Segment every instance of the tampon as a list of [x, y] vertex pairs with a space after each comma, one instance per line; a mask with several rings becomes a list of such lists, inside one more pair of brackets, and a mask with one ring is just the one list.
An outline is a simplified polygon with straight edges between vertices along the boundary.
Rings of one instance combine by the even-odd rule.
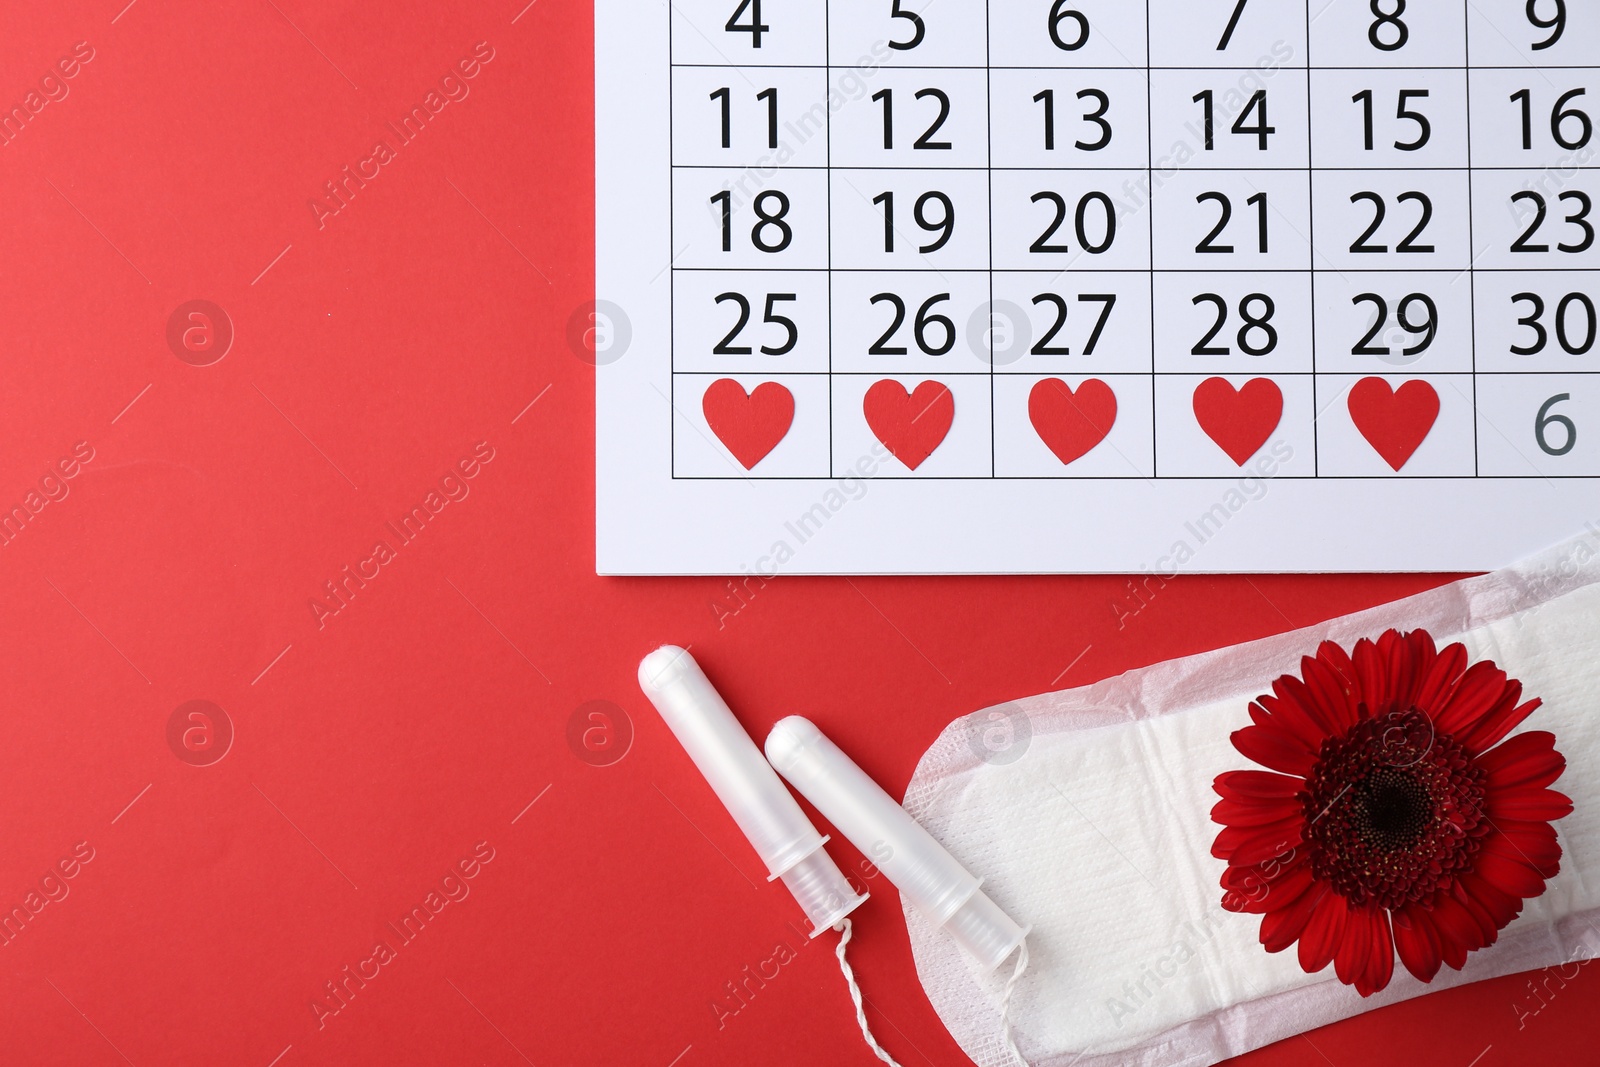
[[1027, 931], [1006, 915], [980, 888], [980, 880], [968, 871], [916, 821], [809, 720], [794, 715], [777, 722], [764, 743], [769, 762], [899, 889], [903, 896], [936, 926], [946, 929], [959, 945], [987, 970], [997, 967], [1023, 940]]
[[820, 835], [688, 652], [669, 644], [643, 658], [637, 676], [643, 690], [739, 826], [769, 870], [768, 882], [781, 878], [811, 921], [813, 938], [836, 924], [868, 898], [855, 892], [824, 848], [827, 837]]

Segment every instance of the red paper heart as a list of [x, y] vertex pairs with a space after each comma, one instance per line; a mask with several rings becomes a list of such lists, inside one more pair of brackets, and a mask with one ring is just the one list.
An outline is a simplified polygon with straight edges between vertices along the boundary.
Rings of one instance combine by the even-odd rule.
[[793, 423], [794, 399], [788, 388], [773, 382], [760, 383], [750, 394], [734, 379], [724, 378], [713, 382], [703, 395], [702, 410], [712, 431], [746, 469], [751, 469], [770, 453], [786, 435]]
[[1407, 380], [1395, 391], [1384, 378], [1368, 377], [1359, 380], [1349, 393], [1348, 406], [1353, 422], [1362, 435], [1388, 464], [1397, 472], [1406, 464], [1431, 431], [1440, 410], [1440, 400], [1435, 390], [1427, 381]]
[[1030, 420], [1041, 439], [1064, 465], [1072, 463], [1096, 447], [1109, 433], [1116, 419], [1117, 405], [1115, 394], [1105, 382], [1093, 378], [1083, 381], [1075, 391], [1059, 378], [1047, 378], [1036, 383], [1030, 392], [1028, 407]]
[[909, 394], [898, 381], [881, 380], [870, 387], [865, 396], [863, 410], [869, 426], [880, 441], [909, 469], [916, 470], [944, 440], [953, 422], [954, 398], [947, 386], [935, 381], [923, 381]]
[[1283, 408], [1283, 397], [1278, 385], [1270, 379], [1254, 378], [1238, 390], [1223, 377], [1213, 377], [1203, 381], [1193, 394], [1193, 408], [1198, 425], [1240, 467], [1265, 444], [1280, 422]]

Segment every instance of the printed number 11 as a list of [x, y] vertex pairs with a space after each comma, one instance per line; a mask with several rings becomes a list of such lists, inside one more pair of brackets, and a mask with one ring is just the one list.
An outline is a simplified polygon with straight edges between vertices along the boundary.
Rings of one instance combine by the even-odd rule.
[[[731, 148], [731, 129], [732, 123], [730, 89], [724, 86], [709, 94], [709, 99], [720, 102], [721, 122], [721, 147], [725, 149]], [[769, 88], [756, 94], [756, 99], [767, 103], [768, 133], [768, 147], [775, 150], [778, 146], [778, 101], [776, 88]]]

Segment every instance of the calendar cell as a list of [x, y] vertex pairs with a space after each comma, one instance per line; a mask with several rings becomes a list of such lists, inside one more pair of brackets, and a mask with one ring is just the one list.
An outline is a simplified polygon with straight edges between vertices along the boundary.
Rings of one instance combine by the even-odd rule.
[[985, 67], [988, 58], [985, 5], [971, 2], [939, 2], [935, 0], [859, 0], [829, 6], [829, 36], [832, 61], [861, 62], [857, 57], [870, 57], [882, 66], [941, 67]]
[[1464, 14], [1461, 5], [1430, 0], [1310, 0], [1310, 19], [1312, 27], [1311, 63], [1318, 67], [1466, 67], [1467, 57]]
[[675, 265], [686, 268], [824, 269], [827, 265], [826, 222], [828, 212], [825, 170], [798, 170], [764, 173], [754, 168], [738, 169], [673, 168], [673, 223], [678, 252]]
[[[1547, 168], [1565, 173], [1600, 164], [1600, 142], [1596, 138], [1596, 123], [1600, 121], [1600, 68], [1572, 70], [1498, 69], [1471, 71], [1471, 91], [1474, 104], [1472, 140], [1474, 166], [1482, 168]], [[1600, 62], [1600, 54], [1589, 61]]]
[[1271, 472], [1270, 477], [1309, 478], [1316, 475], [1316, 456], [1312, 375], [1161, 375], [1155, 377], [1157, 477], [1236, 479]]
[[1477, 363], [1479, 372], [1569, 374], [1600, 371], [1600, 271], [1485, 271], [1475, 278]]
[[829, 368], [829, 298], [827, 274], [816, 271], [680, 271], [675, 274], [673, 289], [673, 370], [721, 373], [826, 373]]
[[792, 167], [826, 167], [828, 159], [827, 79], [824, 71], [814, 68], [751, 67], [746, 68], [680, 67], [673, 70], [672, 104], [674, 145], [673, 162], [678, 166], [756, 167], [765, 170]]
[[827, 13], [825, 8], [807, 0], [672, 0], [671, 7], [671, 56], [673, 65], [752, 66], [824, 65], [827, 61]]
[[1111, 373], [1150, 373], [1152, 364], [1150, 285], [1145, 277], [1131, 272], [1073, 270], [1065, 272], [995, 272], [993, 287], [993, 316], [996, 328], [993, 361], [996, 374], [1080, 374], [1089, 371]]
[[1429, 168], [1464, 168], [1468, 165], [1467, 80], [1464, 70], [1319, 69], [1311, 71], [1312, 127], [1316, 132], [1313, 166], [1410, 169]]
[[1600, 202], [1600, 171], [1547, 171], [1474, 171], [1472, 175], [1472, 211], [1474, 238], [1477, 247], [1476, 266], [1480, 269], [1586, 269], [1600, 267], [1600, 242], [1596, 242], [1596, 227], [1600, 225], [1600, 216], [1595, 209]]
[[997, 376], [994, 385], [995, 432], [994, 436], [995, 472], [998, 477], [1061, 478], [1148, 478], [1155, 475], [1152, 379], [1141, 375], [1015, 375]]
[[1548, 374], [1484, 375], [1478, 391], [1480, 474], [1499, 477], [1600, 477], [1600, 374], [1552, 375]]
[[987, 270], [989, 265], [989, 182], [987, 172], [971, 170], [832, 170], [831, 175], [832, 266], [837, 269]]
[[1263, 0], [1149, 0], [1151, 67], [1251, 67], [1264, 72], [1281, 67], [1306, 67], [1306, 13], [1304, 5]]
[[1309, 181], [1306, 171], [1179, 171], [1159, 183], [1153, 201], [1155, 267], [1159, 270], [1247, 271], [1311, 269]]
[[986, 78], [983, 70], [887, 68], [878, 72], [869, 86], [870, 93], [845, 94], [839, 81], [851, 75], [834, 74], [834, 91], [843, 104], [834, 111], [831, 130], [833, 167], [984, 168], [988, 165], [989, 126]]
[[1329, 477], [1473, 477], [1475, 469], [1473, 376], [1469, 375], [1317, 375], [1319, 475]]
[[1018, 171], [995, 171], [992, 176], [992, 208], [994, 220], [994, 264], [996, 269], [1074, 271], [1149, 269], [1149, 213], [1145, 208], [1149, 180], [1147, 170], [1065, 171]]
[[1317, 170], [1312, 173], [1317, 269], [1352, 270], [1405, 270], [1468, 269], [1472, 260], [1469, 228], [1461, 223], [1469, 217], [1469, 192], [1467, 171], [1375, 171]]
[[992, 151], [996, 168], [1077, 168], [1088, 169], [1147, 168], [1149, 160], [1148, 80], [1144, 71], [1100, 69], [997, 69], [990, 75], [994, 115], [1001, 118], [992, 126]]
[[1280, 69], [1265, 73], [1250, 69], [1188, 69], [1151, 72], [1152, 145], [1161, 146], [1187, 170], [1306, 168], [1309, 162], [1307, 82], [1304, 70]]
[[1471, 61], [1474, 66], [1541, 67], [1581, 66], [1595, 63], [1595, 57], [1600, 54], [1600, 8], [1575, 0], [1520, 0], [1506, 3], [1468, 3], [1468, 12]]
[[836, 374], [832, 376], [833, 402], [833, 463], [836, 476], [843, 476], [866, 457], [881, 455], [886, 447], [894, 457], [879, 467], [879, 478], [987, 478], [993, 476], [990, 378], [986, 375], [923, 376], [919, 375]]
[[1146, 13], [1144, 5], [1118, 0], [1016, 0], [1003, 6], [990, 4], [990, 61], [993, 67], [1086, 68], [1142, 68], [1146, 66]]
[[1154, 284], [1154, 303], [1164, 312], [1154, 320], [1154, 365], [1157, 373], [1211, 373], [1270, 375], [1313, 371], [1311, 336], [1311, 277], [1309, 272], [1260, 272], [1248, 273], [1200, 273], [1158, 272]]
[[673, 468], [675, 477], [747, 479], [768, 478], [823, 478], [829, 476], [829, 378], [825, 375], [770, 375], [754, 374], [673, 374]]
[[1421, 272], [1318, 271], [1315, 277], [1316, 368], [1322, 372], [1365, 373], [1470, 373], [1473, 369], [1473, 292], [1467, 275], [1461, 271]]
[[839, 271], [833, 277], [833, 369], [837, 372], [929, 374], [988, 374], [988, 363], [969, 345], [967, 324], [987, 306], [990, 280], [987, 272], [955, 271]]

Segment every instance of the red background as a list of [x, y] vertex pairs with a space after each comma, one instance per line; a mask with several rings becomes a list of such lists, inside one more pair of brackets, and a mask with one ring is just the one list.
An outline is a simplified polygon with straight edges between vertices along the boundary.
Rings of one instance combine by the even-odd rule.
[[[73, 0], [9, 6], [0, 45], [0, 101], [17, 104], [80, 40], [95, 55], [1, 152], [0, 505], [21, 504], [58, 459], [86, 440], [95, 456], [0, 552], [1, 910], [24, 906], [46, 872], [85, 841], [95, 857], [0, 950], [0, 1058], [8, 1063], [131, 1064], [869, 1064], [827, 941], [802, 948], [793, 901], [763, 880], [760, 864], [635, 687], [635, 663], [658, 642], [689, 644], [756, 736], [785, 713], [806, 712], [897, 795], [922, 751], [951, 718], [979, 707], [1323, 619], [1435, 585], [1442, 577], [1182, 577], [1119, 628], [1120, 578], [784, 579], [756, 589], [736, 614], [717, 618], [728, 585], [717, 579], [618, 580], [592, 576], [592, 368], [566, 346], [566, 323], [592, 295], [592, 13], [585, 0], [442, 4]], [[1572, 1062], [1600, 992], [1584, 972], [1518, 1028], [1527, 977], [1490, 981], [1390, 1008], [1265, 1049], [1240, 1063], [1314, 1065]], [[894, 892], [876, 878], [852, 950], [876, 1032], [904, 1065], [965, 1063], [921, 993]], [[456, 501], [320, 627], [310, 602], [483, 440], [495, 453]], [[398, 156], [320, 225], [311, 201], [482, 40], [495, 56]], [[495, 851], [469, 887], [321, 1026], [311, 1002], [483, 840]], [[192, 298], [220, 304], [237, 332], [225, 359], [197, 368], [168, 348], [167, 318]], [[224, 708], [236, 737], [219, 763], [191, 766], [167, 742], [172, 710], [197, 698]], [[567, 738], [574, 711], [593, 699], [619, 705], [636, 735], [620, 762], [594, 767]], [[799, 955], [720, 1024], [712, 1002], [784, 941]]]

